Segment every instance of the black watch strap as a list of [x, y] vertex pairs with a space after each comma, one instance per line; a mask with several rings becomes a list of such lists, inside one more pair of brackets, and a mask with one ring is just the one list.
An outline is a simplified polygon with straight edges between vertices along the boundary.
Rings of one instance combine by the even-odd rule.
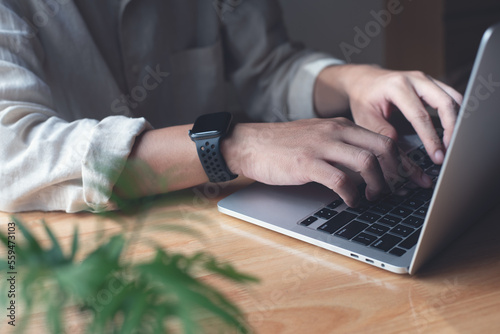
[[227, 166], [225, 161], [220, 151], [220, 146], [219, 146], [221, 139], [219, 136], [214, 138], [206, 139], [200, 139], [195, 141], [199, 157], [202, 165], [210, 181], [216, 183], [229, 181], [235, 179], [238, 175], [232, 173]]

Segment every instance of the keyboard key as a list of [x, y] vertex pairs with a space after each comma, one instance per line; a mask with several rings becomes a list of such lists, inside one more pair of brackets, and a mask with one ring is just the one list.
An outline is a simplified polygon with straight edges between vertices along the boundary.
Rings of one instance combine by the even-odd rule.
[[409, 182], [404, 185], [404, 188], [412, 190], [418, 189], [419, 187], [418, 185], [413, 182]]
[[[352, 210], [358, 213], [362, 213], [367, 210], [376, 203], [374, 202], [368, 201], [363, 195], [360, 200], [357, 207], [355, 208], [349, 208], [347, 209]], [[363, 194], [364, 194], [364, 190], [363, 190], [358, 193]]]
[[402, 179], [398, 181], [397, 180], [393, 180], [391, 183], [391, 189], [398, 189], [402, 187], [407, 181], [403, 179]]
[[394, 234], [399, 235], [403, 237], [406, 237], [410, 235], [414, 230], [413, 228], [405, 226], [400, 224], [393, 228], [390, 232]]
[[340, 229], [335, 235], [346, 239], [350, 239], [352, 238], [369, 226], [370, 225], [357, 221], [352, 221], [352, 222]]
[[424, 221], [424, 219], [422, 218], [416, 217], [412, 215], [403, 220], [402, 223], [416, 228], [421, 227]]
[[402, 187], [403, 188], [396, 189], [394, 193], [396, 195], [400, 197], [404, 200], [408, 198], [413, 194], [415, 193], [415, 190], [409, 189]]
[[377, 239], [377, 237], [366, 233], [360, 233], [355, 237], [351, 240], [360, 243], [367, 246], [369, 245]]
[[442, 167], [438, 165], [434, 165], [426, 169], [425, 173], [432, 177], [434, 176], [438, 176], [440, 172], [441, 168]]
[[400, 218], [389, 215], [387, 215], [378, 220], [378, 223], [381, 223], [389, 226], [392, 227], [396, 226], [402, 219]]
[[365, 221], [369, 223], [373, 223], [378, 220], [381, 216], [377, 214], [373, 213], [369, 211], [368, 211], [358, 217], [358, 219]]
[[400, 206], [394, 209], [390, 212], [393, 216], [394, 215], [404, 218], [413, 213], [413, 210], [406, 208]]
[[414, 231], [409, 237], [399, 244], [399, 247], [401, 247], [405, 249], [410, 249], [414, 246], [415, 246], [418, 241], [421, 230], [422, 229], [418, 229]]
[[384, 214], [386, 214], [394, 207], [386, 204], [380, 203], [371, 208], [370, 211], [383, 215]]
[[316, 216], [320, 218], [326, 219], [330, 219], [331, 218], [337, 214], [337, 211], [331, 210], [324, 208], [315, 213], [315, 217]]
[[300, 221], [300, 225], [307, 226], [308, 226], [317, 220], [319, 218], [313, 217], [315, 216], [311, 216], [309, 217], [301, 222]]
[[432, 166], [433, 164], [432, 160], [428, 157], [425, 157], [423, 160], [418, 163], [417, 164], [424, 170]]
[[427, 201], [431, 199], [432, 198], [433, 190], [434, 189], [419, 189], [415, 195], [411, 198]]
[[429, 204], [425, 204], [422, 206], [413, 213], [418, 216], [425, 217], [427, 213], [429, 206]]
[[380, 236], [387, 232], [390, 228], [386, 226], [378, 224], [373, 224], [364, 231]]
[[408, 154], [408, 158], [409, 156], [415, 163], [423, 169], [425, 169], [433, 165], [432, 161], [427, 154], [428, 153], [424, 150], [426, 149], [419, 149], [421, 148], [414, 150]]
[[396, 206], [402, 203], [406, 198], [402, 196], [399, 196], [395, 194], [392, 194], [384, 199], [382, 202], [383, 203], [392, 206]]
[[406, 252], [406, 250], [396, 247], [394, 248], [388, 253], [399, 257], [405, 254]]
[[382, 250], [386, 252], [390, 250], [392, 248], [402, 240], [402, 238], [390, 234], [386, 234], [380, 238], [372, 244], [372, 247]]
[[428, 168], [434, 164], [427, 154], [427, 152], [423, 149], [416, 149], [418, 150], [414, 150], [408, 154], [408, 157], [414, 161], [420, 168], [424, 169]]
[[408, 207], [414, 210], [415, 210], [424, 204], [424, 201], [417, 199], [413, 198], [405, 201], [400, 205], [407, 207]]
[[348, 207], [347, 210], [354, 213], [361, 214], [368, 210], [370, 207], [369, 205], [361, 204], [354, 208]]
[[344, 203], [342, 199], [338, 199], [334, 201], [327, 206], [327, 207], [331, 209], [335, 209], [336, 208]]
[[425, 149], [418, 148], [408, 153], [408, 157], [416, 163], [418, 164], [420, 162], [424, 160], [427, 155], [427, 154], [425, 151]]
[[319, 227], [318, 226], [318, 230], [319, 230], [332, 234], [348, 223], [352, 220], [357, 217], [357, 215], [347, 212], [343, 211], [335, 216]]

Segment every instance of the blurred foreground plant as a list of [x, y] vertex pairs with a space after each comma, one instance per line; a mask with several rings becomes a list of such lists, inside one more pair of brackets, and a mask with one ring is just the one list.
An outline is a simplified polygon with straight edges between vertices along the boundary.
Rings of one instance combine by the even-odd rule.
[[[46, 319], [52, 333], [65, 333], [64, 314], [68, 307], [77, 306], [82, 315], [87, 319], [86, 333], [170, 333], [174, 327], [186, 333], [198, 333], [203, 331], [204, 324], [215, 319], [219, 325], [223, 324], [237, 332], [247, 333], [249, 328], [240, 310], [221, 293], [195, 276], [200, 270], [240, 283], [257, 282], [256, 278], [239, 272], [230, 265], [219, 263], [212, 255], [202, 252], [189, 256], [168, 252], [156, 246], [156, 256], [151, 261], [140, 263], [128, 263], [122, 256], [128, 244], [128, 240], [122, 234], [111, 237], [78, 263], [75, 259], [79, 244], [78, 230], [74, 231], [70, 255], [64, 254], [58, 241], [48, 226], [43, 222], [46, 232], [51, 240], [51, 248], [44, 249], [30, 231], [19, 220], [14, 219], [17, 227], [25, 238], [25, 243], [16, 243], [15, 247], [20, 293], [26, 307], [23, 311], [22, 323], [16, 325], [16, 332], [22, 332], [28, 323], [29, 315], [35, 306], [43, 306], [46, 311]], [[1, 243], [8, 248], [8, 241], [5, 234], [0, 233]], [[7, 272], [7, 263], [3, 261], [0, 265], [1, 272]], [[6, 294], [2, 294], [1, 298], [5, 304]]]

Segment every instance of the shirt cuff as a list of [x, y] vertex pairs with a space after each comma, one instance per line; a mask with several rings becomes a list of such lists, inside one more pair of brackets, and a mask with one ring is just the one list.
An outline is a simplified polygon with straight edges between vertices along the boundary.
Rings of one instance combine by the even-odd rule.
[[287, 98], [288, 110], [288, 119], [293, 120], [318, 117], [316, 116], [314, 104], [314, 87], [316, 79], [320, 72], [327, 67], [337, 65], [345, 64], [345, 62], [341, 60], [333, 58], [325, 54], [315, 54], [312, 60], [306, 61], [297, 72], [292, 80], [289, 93]]
[[151, 128], [150, 124], [143, 118], [129, 118], [122, 116], [112, 116], [104, 119], [95, 126], [90, 135], [90, 141], [87, 150], [82, 159], [82, 173], [83, 191], [84, 199], [89, 208], [94, 212], [100, 212], [116, 209], [116, 205], [110, 201], [114, 186], [124, 168], [137, 136], [147, 129]]

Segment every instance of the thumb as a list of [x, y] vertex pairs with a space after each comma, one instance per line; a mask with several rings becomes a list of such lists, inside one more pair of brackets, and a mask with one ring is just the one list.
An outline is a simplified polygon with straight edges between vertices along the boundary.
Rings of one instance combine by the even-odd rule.
[[385, 118], [378, 116], [372, 117], [366, 117], [363, 121], [364, 124], [358, 124], [374, 132], [388, 137], [396, 141], [398, 139], [398, 135], [396, 130]]
[[391, 124], [384, 120], [380, 120], [379, 123], [378, 128], [373, 129], [375, 132], [388, 137], [396, 141], [398, 140], [398, 135], [396, 130]]

